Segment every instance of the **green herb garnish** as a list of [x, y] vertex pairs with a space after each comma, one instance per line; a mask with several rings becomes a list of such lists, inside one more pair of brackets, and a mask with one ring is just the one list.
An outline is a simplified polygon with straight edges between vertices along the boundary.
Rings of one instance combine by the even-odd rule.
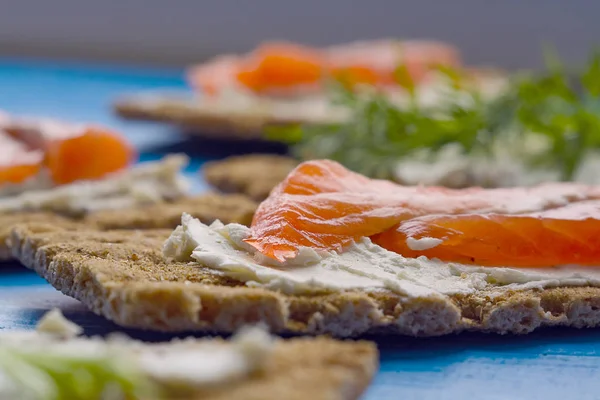
[[125, 358], [117, 354], [90, 357], [71, 355], [54, 354], [50, 352], [37, 352], [25, 351], [2, 345], [0, 349], [0, 372], [16, 385], [15, 389], [22, 398], [27, 399], [60, 400], [84, 400], [111, 398], [133, 399], [144, 398], [156, 398], [156, 393], [153, 383], [138, 368]]
[[[351, 118], [347, 123], [322, 126], [293, 127], [287, 131], [295, 138], [303, 138], [292, 149], [293, 154], [301, 159], [329, 158], [340, 162], [349, 168], [375, 178], [392, 178], [393, 170], [399, 159], [422, 149], [430, 149], [435, 151], [450, 143], [459, 143], [466, 153], [479, 150], [485, 151], [491, 145], [502, 126], [494, 120], [495, 115], [490, 113], [491, 105], [487, 103], [475, 92], [462, 92], [463, 101], [452, 100], [456, 93], [447, 93], [447, 101], [442, 101], [439, 106], [426, 108], [413, 101], [406, 107], [401, 108], [394, 104], [382, 94], [376, 92], [358, 95], [341, 86], [333, 93], [337, 104], [351, 110]], [[405, 74], [403, 84], [407, 84]], [[283, 137], [284, 131], [278, 136]]]
[[548, 73], [541, 75], [522, 78], [517, 84], [518, 96], [515, 103], [517, 111], [516, 118], [524, 130], [543, 135], [550, 143], [550, 149], [544, 161], [548, 164], [559, 166], [563, 180], [569, 180], [573, 178], [585, 154], [590, 150], [600, 148], [600, 54], [595, 54], [582, 73], [569, 79], [569, 75], [556, 56], [547, 53]]
[[405, 68], [399, 67], [395, 74], [399, 85], [409, 93], [409, 103], [404, 107], [399, 107], [382, 94], [375, 91], [357, 94], [341, 83], [330, 92], [335, 104], [348, 110], [351, 117], [346, 122], [324, 126], [297, 126], [270, 130], [269, 137], [293, 139], [292, 154], [301, 159], [327, 158], [335, 160], [356, 171], [375, 178], [393, 178], [395, 167], [400, 159], [423, 150], [434, 152], [449, 144], [457, 144], [465, 155], [492, 153], [498, 143], [511, 143], [516, 147], [530, 135], [537, 135], [548, 143], [548, 150], [524, 160], [532, 165], [543, 163], [559, 170], [563, 180], [572, 180], [585, 154], [600, 147], [600, 55], [594, 55], [583, 72], [569, 80], [569, 74], [549, 52], [546, 71], [539, 74], [516, 76], [508, 82], [506, 90], [499, 97], [485, 98], [477, 91], [465, 85], [465, 77], [458, 71], [445, 67], [437, 68], [449, 81], [447, 95], [433, 107], [420, 106], [415, 99], [415, 85]]

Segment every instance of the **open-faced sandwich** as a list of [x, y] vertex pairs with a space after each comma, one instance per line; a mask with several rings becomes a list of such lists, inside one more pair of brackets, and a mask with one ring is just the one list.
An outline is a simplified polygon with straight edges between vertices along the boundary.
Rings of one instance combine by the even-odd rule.
[[[341, 87], [332, 92], [351, 116], [347, 121], [318, 127], [306, 125], [270, 128], [268, 134], [290, 143], [290, 157], [256, 154], [237, 156], [207, 164], [203, 170], [206, 180], [221, 191], [243, 193], [261, 201], [299, 162], [317, 159], [330, 159], [371, 178], [383, 178], [405, 185], [442, 186], [456, 188], [479, 186], [491, 188], [496, 187], [528, 186], [555, 181], [573, 181], [600, 185], [600, 115], [597, 111], [600, 101], [599, 56], [594, 56], [584, 68], [569, 73], [553, 63], [547, 71], [515, 76], [507, 85], [504, 95], [493, 98], [483, 98], [475, 91], [465, 91], [462, 97], [450, 94], [434, 106], [423, 107], [415, 103], [409, 108], [401, 108], [377, 91], [362, 96]], [[455, 85], [462, 86], [463, 77], [458, 73], [453, 77]]]
[[421, 40], [405, 41], [387, 39], [356, 42], [319, 48], [287, 42], [266, 42], [247, 54], [220, 56], [190, 68], [187, 73], [187, 79], [196, 96], [178, 97], [165, 94], [134, 95], [117, 101], [116, 110], [121, 116], [172, 122], [185, 126], [195, 133], [227, 138], [260, 139], [265, 137], [263, 131], [266, 126], [299, 123], [324, 124], [346, 120], [349, 116], [346, 110], [332, 102], [327, 90], [328, 82], [340, 81], [358, 92], [370, 87], [378, 87], [393, 103], [403, 107], [410, 104], [406, 86], [415, 87], [419, 102], [425, 105], [435, 104], [443, 95], [449, 83], [440, 69], [464, 69], [470, 85], [486, 95], [494, 95], [502, 90], [505, 78], [499, 73], [488, 70], [472, 70], [465, 67], [456, 48], [445, 43]]
[[503, 333], [526, 333], [543, 326], [591, 327], [600, 325], [599, 221], [600, 187], [573, 183], [551, 183], [525, 188], [484, 189], [480, 188], [455, 189], [400, 185], [359, 175], [330, 160], [300, 163], [259, 207], [250, 226], [215, 222], [209, 226], [185, 213], [174, 232], [100, 232], [82, 226], [76, 234], [59, 226], [21, 225], [13, 230], [10, 242], [14, 255], [64, 293], [77, 298], [94, 311], [124, 326], [170, 331], [233, 331], [248, 323], [262, 322], [275, 332], [327, 333], [342, 336], [356, 336], [370, 331], [425, 336], [473, 330]]
[[105, 128], [91, 125], [78, 125], [39, 119], [21, 119], [2, 114], [0, 118], [0, 260], [11, 256], [5, 244], [11, 226], [17, 223], [29, 221], [52, 223], [59, 221], [87, 220], [101, 228], [119, 229], [166, 228], [177, 226], [181, 212], [191, 208], [194, 214], [206, 221], [222, 218], [248, 224], [256, 205], [241, 196], [208, 195], [196, 197], [189, 197], [189, 186], [181, 171], [189, 161], [184, 155], [170, 155], [161, 160], [134, 165], [137, 158], [136, 153], [124, 137]]
[[377, 368], [377, 350], [374, 344], [366, 342], [338, 341], [326, 338], [298, 339], [282, 339], [273, 337], [259, 327], [246, 327], [228, 340], [217, 338], [189, 338], [160, 343], [145, 343], [118, 333], [105, 338], [81, 336], [82, 328], [64, 318], [59, 310], [52, 310], [40, 319], [36, 331], [7, 331], [0, 334], [0, 398], [31, 400], [79, 400], [102, 399], [106, 400], [227, 399], [332, 399], [347, 400], [359, 398], [369, 383]]

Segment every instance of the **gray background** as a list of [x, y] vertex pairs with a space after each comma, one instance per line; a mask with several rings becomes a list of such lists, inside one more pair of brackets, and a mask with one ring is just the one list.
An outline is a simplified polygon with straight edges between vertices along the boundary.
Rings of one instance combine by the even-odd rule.
[[373, 0], [367, 1], [323, 0], [203, 0], [0, 0], [0, 55], [64, 57], [97, 60], [114, 60], [139, 63], [180, 64], [202, 59], [217, 52], [246, 50], [262, 40], [272, 38], [283, 38], [314, 44], [326, 44], [364, 38], [373, 38], [390, 36], [442, 38], [460, 46], [469, 62], [480, 64], [494, 64], [504, 67], [536, 67], [541, 64], [540, 43], [552, 42], [569, 63], [580, 63], [600, 36], [600, 0]]

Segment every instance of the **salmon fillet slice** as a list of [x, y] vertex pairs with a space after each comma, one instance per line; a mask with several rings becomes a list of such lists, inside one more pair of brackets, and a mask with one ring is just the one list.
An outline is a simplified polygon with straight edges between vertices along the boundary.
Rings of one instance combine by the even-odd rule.
[[237, 86], [256, 93], [283, 96], [303, 94], [323, 90], [326, 79], [341, 78], [351, 84], [365, 84], [383, 86], [396, 84], [395, 71], [399, 65], [404, 65], [412, 80], [418, 83], [426, 81], [434, 67], [440, 65], [458, 67], [462, 65], [458, 50], [452, 46], [441, 42], [420, 40], [400, 41], [387, 39], [383, 40], [362, 41], [319, 48], [282, 41], [264, 43], [249, 53], [242, 55], [226, 55], [217, 57], [208, 62], [194, 66], [187, 72], [188, 80], [193, 88], [208, 95], [216, 94], [225, 87]]
[[[246, 241], [264, 255], [281, 262], [295, 257], [302, 246], [325, 250], [341, 250], [343, 246], [362, 237], [371, 237], [396, 228], [399, 223], [418, 217], [442, 214], [448, 215], [467, 214], [525, 214], [560, 207], [576, 201], [600, 199], [600, 188], [574, 183], [554, 183], [531, 187], [491, 189], [474, 188], [462, 189], [452, 189], [437, 187], [415, 187], [401, 186], [387, 181], [370, 179], [349, 170], [338, 163], [328, 160], [316, 160], [303, 163], [291, 172], [286, 179], [273, 190], [270, 195], [258, 208], [251, 227], [251, 235]], [[386, 248], [392, 244], [380, 237]]]
[[[573, 203], [559, 208], [533, 213], [517, 215], [488, 214], [478, 215], [434, 215], [417, 218], [402, 222], [397, 229], [391, 229], [373, 237], [374, 242], [388, 249], [409, 257], [425, 256], [446, 261], [458, 261], [462, 263], [492, 266], [546, 267], [560, 264], [598, 265], [600, 258], [600, 200]], [[430, 248], [415, 248], [414, 241], [426, 238], [436, 244]]]
[[26, 120], [4, 117], [0, 121], [0, 187], [4, 184], [18, 184], [36, 176], [45, 170], [53, 184], [57, 185], [70, 183], [79, 180], [94, 180], [125, 168], [135, 159], [136, 154], [130, 143], [123, 137], [117, 133], [103, 127], [91, 125], [77, 125], [39, 119]]

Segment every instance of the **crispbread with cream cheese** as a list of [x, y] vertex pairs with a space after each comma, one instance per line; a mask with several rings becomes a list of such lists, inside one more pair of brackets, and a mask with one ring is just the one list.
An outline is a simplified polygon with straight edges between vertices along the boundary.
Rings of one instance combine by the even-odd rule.
[[[282, 98], [263, 96], [255, 96], [244, 93], [233, 93], [215, 101], [192, 95], [173, 95], [156, 93], [132, 95], [118, 99], [114, 104], [114, 111], [122, 117], [130, 119], [147, 120], [174, 124], [183, 128], [190, 134], [211, 138], [253, 140], [265, 139], [264, 131], [266, 127], [279, 125], [302, 124], [322, 125], [341, 122], [348, 119], [348, 110], [333, 106], [323, 94], [313, 97]], [[485, 69], [471, 70], [474, 85], [484, 94], [495, 95], [504, 89], [507, 75], [501, 71]], [[434, 104], [440, 99], [440, 89], [446, 86], [433, 83], [417, 90], [419, 100], [423, 105]], [[408, 96], [401, 92], [398, 96], [391, 96], [400, 105], [407, 104]]]
[[64, 216], [49, 212], [34, 212], [0, 213], [0, 260], [10, 259], [10, 251], [5, 244], [11, 229], [15, 224], [31, 222], [43, 225], [55, 225], [65, 229], [79, 230], [83, 227], [105, 230], [110, 229], [172, 229], [179, 224], [182, 212], [189, 212], [198, 218], [204, 221], [224, 220], [244, 224], [250, 224], [256, 205], [253, 201], [242, 195], [230, 195], [207, 194], [194, 197], [184, 197], [172, 202], [168, 202], [127, 209], [95, 211], [79, 218]]
[[225, 159], [206, 163], [202, 169], [205, 180], [211, 185], [222, 192], [244, 194], [257, 201], [263, 201], [275, 186], [285, 179], [290, 172], [297, 166], [298, 162], [291, 157], [268, 154], [249, 154], [251, 155], [232, 156]]
[[239, 110], [226, 109], [222, 110], [207, 106], [192, 100], [164, 97], [157, 95], [151, 98], [144, 95], [121, 99], [115, 103], [114, 108], [118, 115], [127, 119], [144, 120], [172, 123], [185, 129], [188, 133], [209, 138], [241, 140], [257, 140], [264, 139], [264, 128], [273, 125], [281, 125], [307, 122], [300, 118], [293, 118], [265, 112], [259, 108], [250, 108]]
[[168, 262], [163, 259], [162, 246], [170, 231], [100, 231], [83, 227], [75, 233], [56, 226], [24, 224], [12, 230], [11, 241], [13, 254], [26, 266], [33, 269], [59, 290], [81, 301], [93, 311], [123, 326], [165, 331], [208, 331], [231, 332], [249, 323], [263, 322], [274, 332], [282, 333], [327, 334], [343, 337], [379, 332], [417, 336], [434, 336], [464, 331], [480, 331], [500, 333], [526, 333], [543, 326], [593, 327], [600, 325], [600, 287], [561, 287], [545, 289], [531, 289], [516, 291], [501, 287], [479, 290], [467, 295], [411, 297], [384, 291], [370, 293], [354, 290], [307, 295], [289, 295], [256, 287], [249, 287], [234, 279], [225, 277], [214, 270], [181, 262]]

